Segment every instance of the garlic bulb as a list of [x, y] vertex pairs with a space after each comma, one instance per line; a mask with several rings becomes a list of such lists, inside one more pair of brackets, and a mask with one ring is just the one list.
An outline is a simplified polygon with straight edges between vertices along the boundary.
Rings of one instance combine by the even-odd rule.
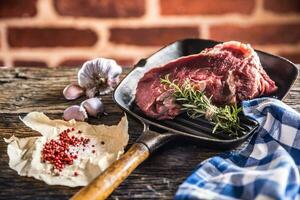
[[99, 93], [99, 95], [103, 95], [107, 94], [112, 91], [114, 87], [118, 84], [119, 80], [119, 76], [122, 72], [122, 67], [117, 64], [115, 60], [103, 58], [99, 58], [85, 62], [80, 70], [79, 69], [78, 76], [78, 82], [81, 87], [86, 89], [86, 95], [89, 97], [93, 97], [96, 95], [95, 94]]

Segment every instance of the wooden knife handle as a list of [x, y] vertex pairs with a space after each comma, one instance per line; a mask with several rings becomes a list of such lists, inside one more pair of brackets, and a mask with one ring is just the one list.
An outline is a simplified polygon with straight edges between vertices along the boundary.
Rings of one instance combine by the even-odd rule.
[[99, 176], [92, 181], [89, 185], [84, 187], [71, 198], [73, 200], [102, 200], [107, 198], [114, 190], [116, 188], [124, 181], [139, 164], [149, 157], [150, 153], [148, 148], [142, 143], [134, 143], [131, 147], [120, 159], [116, 161]]

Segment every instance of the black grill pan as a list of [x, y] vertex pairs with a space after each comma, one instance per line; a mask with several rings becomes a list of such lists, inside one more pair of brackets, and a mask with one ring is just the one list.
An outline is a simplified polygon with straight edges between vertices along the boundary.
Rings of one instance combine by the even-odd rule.
[[[105, 199], [127, 176], [157, 148], [171, 139], [180, 135], [188, 137], [213, 148], [233, 148], [245, 141], [248, 137], [252, 135], [258, 127], [258, 122], [241, 115], [241, 126], [244, 127], [245, 131], [242, 137], [236, 138], [231, 137], [221, 132], [212, 134], [212, 125], [205, 119], [189, 119], [185, 113], [172, 120], [158, 120], [150, 118], [144, 115], [135, 104], [134, 101], [137, 84], [146, 72], [158, 66], [163, 65], [177, 58], [188, 55], [198, 53], [206, 48], [215, 46], [218, 42], [209, 40], [195, 39], [186, 39], [175, 42], [161, 49], [146, 59], [142, 59], [136, 64], [134, 68], [122, 81], [116, 89], [113, 95], [114, 101], [127, 113], [140, 120], [144, 126], [144, 130], [137, 142], [117, 161], [106, 170], [102, 175], [97, 178], [88, 186], [79, 191], [72, 199]], [[257, 52], [263, 67], [269, 76], [275, 81], [278, 88], [277, 92], [271, 96], [280, 100], [285, 97], [292, 86], [298, 75], [297, 67], [291, 62], [286, 59], [260, 51], [255, 51]], [[159, 132], [155, 131], [158, 127]]]

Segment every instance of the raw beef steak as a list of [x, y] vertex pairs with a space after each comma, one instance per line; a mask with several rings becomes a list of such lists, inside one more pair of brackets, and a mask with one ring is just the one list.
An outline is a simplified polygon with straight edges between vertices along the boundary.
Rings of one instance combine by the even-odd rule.
[[148, 116], [159, 119], [171, 119], [180, 114], [180, 105], [176, 103], [171, 90], [169, 90], [160, 82], [160, 78], [164, 78], [167, 74], [171, 80], [176, 80], [179, 85], [182, 85], [187, 78], [196, 89], [203, 90], [208, 97], [212, 96], [212, 100], [216, 105], [220, 105], [238, 103], [243, 100], [250, 99], [266, 94], [272, 94], [277, 88], [274, 81], [270, 79], [262, 67], [259, 58], [250, 45], [234, 41], [229, 41], [204, 50], [198, 54], [182, 57], [172, 61], [162, 66], [159, 66], [147, 72], [138, 84], [135, 100], [140, 109]]

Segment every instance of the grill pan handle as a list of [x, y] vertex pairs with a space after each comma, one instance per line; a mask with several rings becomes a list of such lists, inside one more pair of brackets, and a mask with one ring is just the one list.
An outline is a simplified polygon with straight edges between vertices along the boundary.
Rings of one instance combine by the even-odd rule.
[[150, 153], [157, 148], [171, 139], [175, 134], [160, 134], [150, 130], [146, 130], [141, 136], [136, 143], [134, 143], [131, 147], [120, 159], [116, 161], [107, 169], [99, 176], [92, 181], [89, 185], [84, 187], [71, 198], [73, 200], [95, 200], [93, 199], [101, 200], [106, 199], [131, 173], [136, 167], [149, 157]]

